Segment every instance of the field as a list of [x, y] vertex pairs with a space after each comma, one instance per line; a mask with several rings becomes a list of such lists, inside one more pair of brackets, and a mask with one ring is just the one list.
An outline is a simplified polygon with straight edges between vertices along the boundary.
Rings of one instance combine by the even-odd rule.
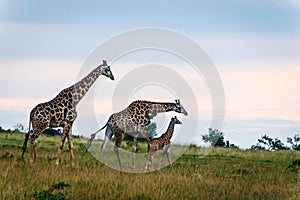
[[[215, 148], [206, 157], [199, 157], [200, 147], [191, 146], [182, 157], [174, 162], [173, 168], [167, 167], [155, 172], [137, 174], [120, 172], [101, 164], [94, 168], [95, 159], [90, 154], [85, 152], [82, 139], [74, 139], [74, 150], [76, 166], [71, 168], [69, 161], [69, 154], [66, 144], [62, 156], [62, 163], [58, 166], [54, 165], [59, 137], [52, 137], [40, 136], [38, 148], [38, 163], [29, 164], [29, 154], [27, 150], [24, 161], [20, 159], [21, 149], [24, 135], [19, 133], [0, 133], [0, 198], [5, 199], [38, 199], [48, 192], [53, 196], [71, 199], [300, 199], [300, 162], [296, 162], [300, 157], [300, 152], [292, 151], [255, 151], [232, 149]], [[52, 191], [51, 185], [69, 183], [69, 187]]]

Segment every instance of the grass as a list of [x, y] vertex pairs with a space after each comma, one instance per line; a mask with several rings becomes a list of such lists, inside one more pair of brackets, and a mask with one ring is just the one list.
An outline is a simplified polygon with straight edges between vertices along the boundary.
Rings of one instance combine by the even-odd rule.
[[[271, 152], [216, 148], [212, 149], [207, 156], [201, 156], [202, 149], [195, 147], [190, 148], [177, 160], [173, 164], [173, 169], [166, 167], [159, 171], [137, 174], [120, 172], [101, 164], [94, 168], [95, 159], [90, 153], [86, 153], [83, 145], [84, 141], [79, 139], [74, 139], [74, 150], [76, 166], [71, 168], [69, 161], [69, 155], [66, 144], [62, 156], [62, 163], [58, 166], [54, 165], [59, 137], [40, 136], [38, 148], [38, 163], [29, 163], [29, 152], [25, 153], [25, 160], [20, 160], [21, 148], [25, 135], [14, 133], [0, 133], [0, 199], [34, 199], [36, 195], [58, 183], [65, 183], [71, 185], [59, 191], [63, 196], [69, 199], [300, 199], [300, 184], [299, 167], [300, 152], [292, 151], [275, 151]], [[140, 145], [140, 151], [145, 151], [145, 145]], [[112, 150], [108, 148], [105, 154], [109, 156]], [[159, 160], [159, 156], [155, 155], [156, 160]], [[122, 146], [128, 148], [124, 142]], [[114, 154], [111, 159], [116, 159]]]

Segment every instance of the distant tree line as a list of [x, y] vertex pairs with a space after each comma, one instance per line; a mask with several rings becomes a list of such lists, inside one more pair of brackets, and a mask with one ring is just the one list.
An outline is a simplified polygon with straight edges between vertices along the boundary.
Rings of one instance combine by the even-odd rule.
[[1, 127], [0, 125], [0, 133], [9, 133], [14, 132], [10, 129], [6, 129], [8, 130], [3, 129], [2, 125]]
[[[27, 129], [23, 124], [19, 123], [17, 123], [17, 124], [13, 126], [13, 129], [9, 129], [5, 130], [1, 125], [0, 128], [0, 133], [17, 133], [26, 132], [28, 131], [28, 127]], [[61, 136], [62, 134], [62, 129], [58, 129], [48, 128], [43, 131], [43, 133], [44, 135], [49, 136]], [[81, 136], [75, 135], [71, 136], [74, 138], [79, 138], [83, 136]]]
[[[276, 138], [272, 138], [266, 134], [261, 136], [256, 144], [250, 147], [251, 150], [266, 150], [270, 151], [275, 150], [300, 150], [300, 135], [296, 134], [292, 137], [287, 137], [287, 143], [291, 145], [290, 147], [285, 145], [280, 139]], [[217, 129], [208, 128], [208, 133], [203, 135], [202, 136], [202, 140], [207, 143], [214, 147], [233, 148], [240, 148], [234, 144], [229, 142], [229, 140], [225, 140], [225, 134]], [[13, 128], [13, 130], [9, 129], [5, 130], [1, 125], [0, 127], [0, 133], [26, 132], [27, 130], [23, 124], [17, 123]], [[149, 138], [154, 138], [157, 134], [156, 135], [157, 123], [151, 123], [146, 130]], [[48, 136], [56, 136], [62, 134], [62, 129], [56, 129], [48, 128], [42, 133]], [[124, 139], [128, 145], [132, 145], [132, 136], [125, 134]], [[145, 139], [142, 136], [138, 137], [138, 141], [144, 141]], [[73, 135], [74, 138], [78, 138], [81, 136]]]
[[290, 150], [288, 149], [296, 150], [300, 150], [300, 138], [299, 134], [295, 134], [293, 138], [287, 137], [287, 143], [291, 144], [291, 147], [285, 146], [279, 139], [275, 138], [271, 138], [270, 136], [264, 135], [259, 139], [257, 144], [251, 146], [251, 149], [254, 150]]
[[12, 127], [14, 128], [12, 129], [4, 129], [1, 125], [0, 128], [0, 132], [6, 133], [17, 132], [25, 132], [26, 130], [25, 126], [23, 124], [19, 123], [18, 123]]
[[228, 140], [224, 141], [224, 137], [225, 135], [217, 129], [208, 128], [208, 134], [202, 135], [202, 140], [207, 143], [210, 143], [210, 145], [215, 147], [232, 148], [240, 148], [236, 145], [234, 144], [231, 144]]
[[[271, 138], [270, 136], [264, 135], [259, 138], [257, 144], [251, 146], [250, 150], [269, 150], [267, 151], [276, 150], [290, 150], [288, 149], [295, 150], [300, 150], [300, 136], [299, 134], [295, 134], [291, 139], [291, 137], [287, 137], [287, 143], [291, 144], [291, 147], [285, 146], [283, 142], [280, 139], [276, 138]], [[202, 136], [202, 140], [207, 143], [210, 143], [210, 145], [215, 147], [234, 148], [239, 148], [236, 144], [232, 144], [227, 140], [225, 141], [223, 132], [221, 132], [216, 129], [209, 128], [207, 134], [203, 135]]]

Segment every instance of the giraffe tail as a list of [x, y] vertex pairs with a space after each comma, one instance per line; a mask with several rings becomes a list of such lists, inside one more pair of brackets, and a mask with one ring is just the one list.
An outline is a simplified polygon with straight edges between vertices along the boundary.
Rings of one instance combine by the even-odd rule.
[[22, 159], [25, 153], [28, 141], [30, 134], [31, 130], [30, 132], [31, 119], [30, 119], [28, 132], [25, 134], [25, 138], [22, 149], [22, 153], [21, 157]]
[[106, 127], [108, 123], [106, 123], [102, 128], [95, 132], [96, 133], [91, 134], [89, 141], [88, 139], [86, 146], [85, 144], [86, 149], [86, 153], [87, 152], [89, 148], [90, 148], [95, 137], [97, 133], [104, 129]]

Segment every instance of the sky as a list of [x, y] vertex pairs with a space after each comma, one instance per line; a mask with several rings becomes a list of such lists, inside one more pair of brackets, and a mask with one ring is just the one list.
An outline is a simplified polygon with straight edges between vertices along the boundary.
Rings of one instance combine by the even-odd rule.
[[[50, 100], [61, 90], [82, 78], [81, 69], [89, 55], [102, 43], [119, 34], [128, 31], [148, 27], [155, 27], [175, 31], [190, 38], [203, 48], [215, 66], [222, 80], [225, 94], [225, 117], [222, 129], [225, 138], [243, 148], [248, 148], [255, 143], [261, 135], [266, 134], [286, 141], [286, 137], [290, 137], [299, 132], [300, 126], [300, 95], [299, 91], [300, 59], [300, 1], [292, 0], [283, 1], [269, 0], [181, 1], [87, 1], [41, 1], [1, 0], [0, 5], [0, 68], [1, 72], [0, 87], [0, 125], [6, 128], [10, 128], [17, 123], [28, 124], [28, 116], [31, 109], [39, 103]], [[212, 98], [202, 78], [195, 75], [186, 62], [179, 58], [160, 51], [145, 50], [126, 55], [116, 60], [111, 67], [114, 74], [118, 79], [114, 82], [101, 77], [94, 86], [93, 107], [97, 120], [96, 124], [84, 119], [87, 102], [79, 106], [79, 117], [74, 128], [74, 134], [88, 135], [104, 124], [111, 113], [115, 111], [112, 106], [114, 91], [124, 77], [145, 64], [154, 63], [168, 66], [184, 77], [194, 93], [197, 100], [197, 119], [180, 117], [187, 122], [178, 131], [178, 136], [173, 140], [179, 143], [201, 143], [201, 135], [206, 134], [212, 118]], [[130, 93], [130, 99], [153, 99], [174, 101], [175, 95], [169, 90], [152, 85]], [[159, 116], [157, 122], [159, 127], [158, 132], [163, 132], [172, 114]], [[198, 126], [196, 130], [191, 130], [192, 135], [184, 135], [181, 130], [188, 130], [195, 122]], [[189, 96], [184, 104], [190, 109]], [[91, 71], [96, 66], [88, 66]], [[99, 57], [99, 62], [104, 58]]]

